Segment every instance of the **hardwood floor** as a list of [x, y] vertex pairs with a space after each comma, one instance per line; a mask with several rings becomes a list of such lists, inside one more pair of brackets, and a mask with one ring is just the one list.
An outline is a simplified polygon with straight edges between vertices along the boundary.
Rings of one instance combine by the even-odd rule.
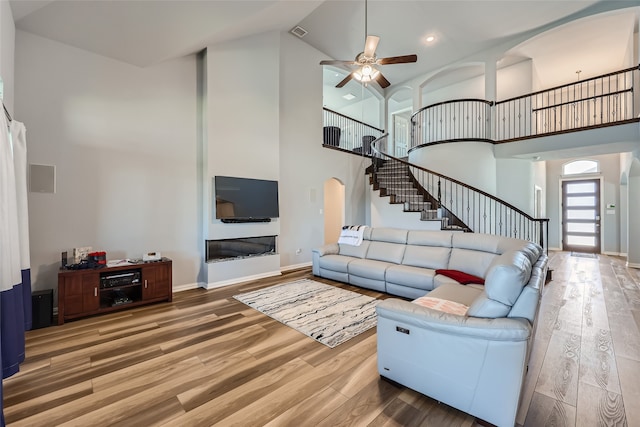
[[[276, 277], [208, 291], [197, 289], [174, 294], [174, 302], [148, 306], [27, 332], [27, 358], [18, 374], [4, 381], [4, 412], [8, 426], [90, 425], [245, 426], [479, 426], [474, 418], [413, 391], [380, 379], [376, 370], [376, 328], [331, 349], [232, 299], [232, 295], [279, 283], [307, 277], [380, 298], [387, 295], [313, 277], [308, 268]], [[528, 426], [640, 426], [640, 271], [625, 268], [624, 260], [614, 257], [582, 258], [563, 252], [551, 254], [550, 266], [554, 269], [553, 280], [545, 290], [517, 424]]]

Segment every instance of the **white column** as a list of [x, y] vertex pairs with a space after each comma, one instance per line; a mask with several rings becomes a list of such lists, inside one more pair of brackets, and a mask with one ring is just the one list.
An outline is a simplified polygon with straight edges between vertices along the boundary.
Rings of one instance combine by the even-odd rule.
[[628, 212], [627, 217], [629, 220], [628, 224], [627, 251], [627, 267], [640, 268], [640, 222], [632, 219], [640, 217], [640, 160], [634, 156], [630, 169], [627, 190], [628, 188]]
[[[486, 100], [495, 102], [497, 97], [497, 62], [495, 58], [491, 57], [485, 63], [485, 93], [484, 98]], [[492, 140], [496, 134], [495, 130], [496, 120], [492, 115], [490, 119], [490, 125], [486, 128], [491, 131], [487, 137]], [[492, 108], [492, 113], [494, 112], [496, 108]]]

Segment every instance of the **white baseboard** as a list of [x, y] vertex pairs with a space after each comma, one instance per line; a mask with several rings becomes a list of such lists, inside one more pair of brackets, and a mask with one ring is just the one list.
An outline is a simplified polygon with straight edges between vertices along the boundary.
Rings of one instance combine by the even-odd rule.
[[283, 267], [278, 271], [269, 272], [261, 274], [237, 278], [218, 282], [208, 283], [203, 282], [186, 284], [174, 286], [172, 292], [174, 293], [193, 289], [202, 288], [208, 290], [254, 280], [281, 275], [283, 273], [288, 271], [295, 270], [312, 266], [312, 262], [307, 262], [303, 263]]
[[175, 284], [172, 289], [172, 293], [180, 292], [193, 289], [196, 289], [200, 287], [203, 287], [204, 283], [200, 283], [196, 282], [197, 283], [192, 283], [179, 285], [175, 286]]
[[312, 266], [312, 262], [310, 261], [308, 262], [298, 264], [281, 267], [281, 272], [292, 271], [290, 270], [295, 270]]
[[635, 268], [640, 269], [640, 264], [636, 263], [631, 263], [627, 262], [626, 265], [626, 267]]
[[282, 274], [280, 270], [255, 275], [236, 278], [217, 282], [209, 283], [204, 283], [200, 285], [202, 287], [208, 290], [240, 283], [250, 281], [261, 279], [269, 277], [278, 276]]
[[562, 249], [558, 247], [549, 247], [548, 250], [551, 251], [562, 251]]
[[605, 255], [612, 256], [624, 256], [621, 253], [617, 252], [602, 251], [604, 252], [601, 252]]

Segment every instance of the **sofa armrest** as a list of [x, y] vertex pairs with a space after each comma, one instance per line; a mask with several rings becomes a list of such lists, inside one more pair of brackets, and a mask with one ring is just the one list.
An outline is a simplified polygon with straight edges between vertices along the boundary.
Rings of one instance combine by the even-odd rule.
[[312, 273], [316, 276], [320, 276], [320, 259], [322, 256], [339, 254], [339, 246], [336, 242], [332, 244], [328, 244], [321, 247], [312, 249]]
[[492, 341], [527, 341], [530, 337], [532, 327], [526, 319], [514, 318], [480, 318], [460, 316], [431, 309], [406, 301], [397, 299], [387, 299], [378, 304], [377, 309], [378, 316], [421, 328], [452, 335], [477, 338]]
[[312, 253], [316, 253], [320, 256], [330, 255], [334, 254], [339, 254], [339, 245], [336, 243], [331, 243], [333, 244], [328, 244], [321, 247], [312, 249]]

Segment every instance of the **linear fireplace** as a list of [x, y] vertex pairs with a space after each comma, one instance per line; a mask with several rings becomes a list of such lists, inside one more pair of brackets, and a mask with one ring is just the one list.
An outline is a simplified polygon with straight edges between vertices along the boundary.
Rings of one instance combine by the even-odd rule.
[[230, 239], [205, 240], [206, 248], [206, 262], [214, 262], [251, 257], [270, 255], [276, 254], [276, 236], [261, 236], [257, 237], [237, 238]]

